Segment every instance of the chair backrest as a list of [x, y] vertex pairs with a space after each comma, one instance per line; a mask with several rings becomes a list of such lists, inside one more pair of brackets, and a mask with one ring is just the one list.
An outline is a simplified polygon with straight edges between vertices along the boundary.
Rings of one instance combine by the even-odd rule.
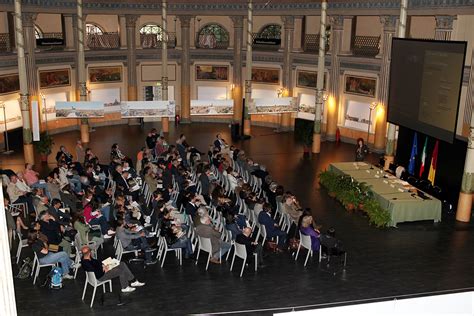
[[212, 253], [212, 246], [210, 238], [206, 238], [204, 237], [198, 236], [199, 244], [199, 248], [204, 251], [211, 253]]
[[305, 248], [309, 250], [311, 250], [312, 249], [311, 238], [310, 236], [303, 234], [301, 231], [299, 232], [300, 236], [301, 245]]
[[98, 282], [97, 281], [96, 277], [93, 271], [86, 271], [86, 282], [87, 282], [93, 286], [96, 286]]
[[247, 253], [245, 245], [239, 243], [235, 243], [235, 255], [245, 260], [247, 257]]

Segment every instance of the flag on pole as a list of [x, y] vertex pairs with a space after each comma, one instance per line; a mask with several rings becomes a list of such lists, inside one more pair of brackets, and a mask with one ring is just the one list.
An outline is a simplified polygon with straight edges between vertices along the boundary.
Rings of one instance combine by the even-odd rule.
[[437, 167], [438, 146], [439, 142], [438, 139], [435, 144], [435, 145], [432, 156], [430, 168], [428, 178], [429, 181], [434, 185], [435, 176]]
[[408, 173], [412, 175], [414, 175], [415, 171], [415, 162], [417, 154], [417, 134], [415, 131], [414, 135], [413, 142], [410, 159], [408, 167]]
[[425, 137], [425, 140], [421, 157], [421, 164], [419, 174], [419, 178], [421, 178], [423, 174], [425, 168], [426, 158], [426, 154], [428, 139], [428, 137]]

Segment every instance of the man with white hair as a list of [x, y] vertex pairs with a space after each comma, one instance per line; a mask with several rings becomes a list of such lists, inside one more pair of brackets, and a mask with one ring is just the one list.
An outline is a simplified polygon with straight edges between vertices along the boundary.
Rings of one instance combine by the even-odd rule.
[[245, 245], [247, 254], [247, 258], [253, 259], [254, 257], [254, 253], [258, 254], [257, 255], [257, 263], [259, 268], [263, 268], [264, 267], [263, 260], [263, 248], [261, 244], [252, 240], [252, 231], [251, 227], [245, 227], [242, 231], [242, 233], [236, 236], [236, 242], [240, 244]]
[[232, 244], [222, 241], [221, 237], [221, 233], [214, 228], [213, 228], [211, 224], [211, 220], [209, 216], [205, 216], [200, 219], [201, 225], [196, 227], [196, 231], [197, 235], [204, 238], [208, 238], [211, 240], [212, 250], [212, 257], [209, 261], [216, 264], [221, 264], [220, 256], [223, 256], [226, 252], [230, 250]]

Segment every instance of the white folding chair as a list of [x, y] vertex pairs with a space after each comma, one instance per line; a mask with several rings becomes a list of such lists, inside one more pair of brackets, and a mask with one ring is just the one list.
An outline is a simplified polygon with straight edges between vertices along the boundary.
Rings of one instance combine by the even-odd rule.
[[[247, 257], [247, 253], [245, 245], [240, 244], [236, 242], [235, 244], [234, 242], [234, 253], [230, 269], [230, 271], [232, 271], [234, 263], [235, 258], [236, 256], [242, 259], [243, 259], [243, 263], [240, 275], [240, 277], [242, 277], [244, 269], [246, 265]], [[257, 253], [254, 253], [255, 269], [256, 272], [257, 270]]]
[[[205, 252], [208, 252], [209, 255], [208, 255], [206, 267], [206, 271], [208, 270], [209, 262], [212, 255], [212, 246], [210, 238], [206, 238], [199, 236], [198, 235], [199, 244], [198, 251], [196, 259], [196, 265], [197, 265], [200, 253], [201, 250]], [[218, 257], [221, 258], [221, 256]]]
[[19, 240], [18, 245], [16, 257], [16, 263], [18, 264], [21, 257], [21, 253], [23, 248], [28, 247], [28, 240], [26, 239], [22, 239], [21, 233], [19, 232], [17, 232], [18, 242]]
[[[138, 249], [130, 250], [126, 250], [124, 249], [120, 240], [118, 240], [116, 252], [116, 256], [117, 260], [121, 261], [123, 253], [124, 254], [133, 253], [137, 259], [139, 250]], [[117, 237], [116, 239], [118, 239]], [[131, 260], [133, 260], [132, 258]]]
[[161, 266], [162, 268], [166, 259], [166, 256], [168, 252], [175, 252], [175, 253], [178, 258], [181, 266], [182, 264], [182, 249], [180, 248], [169, 248], [166, 241], [165, 237], [161, 236], [160, 237], [160, 245], [158, 255], [158, 257], [161, 261], [161, 256], [162, 258]]
[[[297, 252], [295, 257], [295, 261], [297, 260], [301, 246], [307, 249], [308, 251], [304, 265], [305, 267], [306, 265], [310, 255], [312, 256], [313, 255], [312, 246], [311, 237], [307, 235], [301, 233], [301, 230], [299, 233], [300, 237], [300, 241]], [[322, 249], [321, 245], [319, 248], [319, 262], [321, 262], [321, 256], [322, 252], [321, 247]]]
[[106, 290], [106, 289], [105, 285], [108, 283], [110, 287], [110, 292], [112, 292], [112, 281], [110, 280], [102, 281], [98, 281], [95, 276], [94, 272], [87, 272], [86, 270], [86, 279], [83, 292], [82, 299], [83, 300], [84, 300], [87, 288], [87, 285], [90, 284], [93, 288], [93, 293], [90, 305], [91, 309], [92, 308], [94, 301], [95, 296], [97, 287], [102, 286], [103, 286], [103, 291], [105, 294]]
[[39, 274], [41, 268], [50, 267], [55, 267], [56, 265], [56, 263], [48, 264], [41, 264], [35, 252], [34, 256], [34, 260], [33, 264], [32, 273], [34, 273], [33, 285], [34, 285]]

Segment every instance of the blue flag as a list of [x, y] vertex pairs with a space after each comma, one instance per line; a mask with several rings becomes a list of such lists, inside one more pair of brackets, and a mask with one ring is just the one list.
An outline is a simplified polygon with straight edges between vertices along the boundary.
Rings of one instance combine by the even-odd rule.
[[414, 135], [413, 142], [410, 159], [408, 167], [408, 173], [412, 175], [416, 174], [415, 173], [415, 164], [417, 153], [417, 134], [415, 131]]

